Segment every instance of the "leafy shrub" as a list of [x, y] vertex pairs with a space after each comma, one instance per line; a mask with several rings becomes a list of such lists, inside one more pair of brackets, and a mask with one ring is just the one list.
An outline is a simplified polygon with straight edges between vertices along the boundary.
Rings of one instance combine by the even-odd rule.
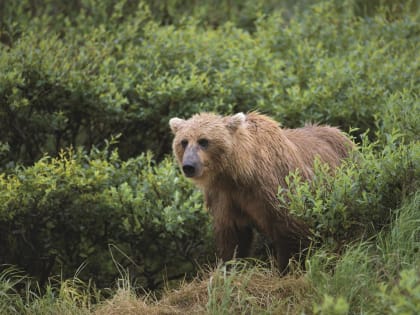
[[336, 299], [328, 295], [326, 295], [323, 300], [322, 304], [314, 306], [314, 313], [316, 314], [329, 315], [344, 315], [348, 314], [349, 310], [349, 306], [347, 302], [342, 298], [340, 297]]
[[192, 272], [196, 262], [206, 260], [210, 245], [208, 217], [203, 210], [200, 194], [191, 190], [183, 178], [178, 175], [169, 159], [164, 160], [157, 167], [151, 159], [151, 155], [143, 155], [123, 162], [116, 151], [112, 152], [93, 150], [89, 155], [80, 150], [62, 151], [57, 158], [44, 157], [31, 167], [18, 167], [10, 175], [0, 174], [0, 263], [15, 264], [44, 283], [49, 276], [62, 273], [64, 277], [69, 277], [82, 265], [81, 276], [94, 277], [99, 286], [108, 285], [117, 277], [119, 271], [131, 273], [145, 288], [155, 288], [162, 284], [162, 270], [166, 270], [168, 280], [182, 276], [187, 272]]
[[306, 221], [312, 228], [316, 237], [326, 243], [336, 246], [364, 236], [369, 237], [376, 234], [380, 229], [389, 224], [392, 217], [391, 212], [399, 207], [404, 198], [415, 192], [418, 188], [420, 175], [420, 146], [418, 142], [412, 142], [407, 145], [398, 145], [401, 141], [401, 135], [395, 134], [389, 136], [389, 143], [382, 147], [377, 143], [364, 143], [359, 152], [355, 152], [353, 161], [349, 160], [340, 168], [332, 173], [325, 164], [315, 163], [315, 175], [311, 182], [302, 182], [298, 172], [290, 175], [286, 180], [289, 188], [280, 190], [279, 198], [282, 204], [289, 208], [291, 212]]
[[376, 136], [381, 142], [386, 143], [388, 135], [397, 132], [402, 134], [404, 142], [415, 141], [420, 141], [420, 127], [419, 120], [416, 114], [420, 109], [419, 94], [402, 92], [398, 92], [390, 96], [385, 105], [383, 112], [376, 114], [376, 119], [378, 126], [378, 132]]
[[[376, 118], [381, 119], [382, 113], [386, 108], [384, 104], [394, 102], [389, 100], [391, 94], [404, 91], [405, 98], [409, 99], [408, 94], [417, 90], [410, 87], [418, 86], [419, 82], [414, 76], [418, 68], [418, 61], [411, 53], [418, 36], [416, 18], [408, 15], [391, 23], [381, 14], [372, 19], [361, 20], [354, 14], [352, 1], [335, 2], [328, 1], [315, 4], [293, 16], [286, 26], [283, 17], [274, 14], [259, 23], [256, 39], [259, 43], [267, 48], [273, 60], [273, 67], [277, 67], [279, 88], [260, 103], [259, 107], [275, 115], [288, 125], [294, 126], [299, 125], [308, 120], [338, 125], [347, 130], [352, 126], [358, 127], [362, 133], [376, 128], [372, 125]], [[417, 96], [413, 101], [409, 106], [418, 108]], [[397, 73], [403, 74], [408, 78], [398, 77]], [[401, 34], [406, 34], [402, 41]]]
[[414, 269], [410, 269], [401, 271], [401, 277], [398, 283], [394, 286], [385, 284], [382, 285], [379, 295], [381, 304], [383, 307], [382, 312], [389, 314], [410, 314], [414, 315], [420, 313], [420, 275], [418, 270]]
[[[370, 18], [361, 19], [354, 9], [359, 5], [353, 1], [321, 1], [302, 6], [302, 10], [287, 17], [278, 12], [259, 17], [254, 23], [255, 31], [251, 33], [221, 19], [218, 28], [212, 28], [202, 24], [199, 19], [212, 8], [208, 3], [191, 9], [196, 18], [182, 19], [173, 25], [166, 25], [143, 2], [86, 0], [77, 7], [50, 0], [43, 7], [30, 0], [19, 2], [8, 1], [4, 6], [1, 34], [4, 39], [0, 56], [0, 142], [9, 145], [10, 150], [0, 156], [3, 169], [8, 162], [32, 164], [45, 153], [56, 156], [61, 148], [82, 146], [88, 149], [113, 135], [120, 134], [119, 151], [124, 160], [151, 149], [159, 161], [171, 150], [167, 122], [171, 116], [188, 116], [196, 112], [206, 110], [226, 113], [256, 109], [274, 116], [287, 127], [301, 126], [306, 120], [339, 125], [346, 131], [352, 126], [358, 127], [362, 133], [370, 129], [372, 138], [378, 125], [388, 128], [397, 94], [405, 101], [403, 105], [415, 110], [418, 106], [418, 95], [414, 92], [419, 90], [417, 48], [419, 24], [417, 15], [408, 9], [388, 20], [386, 13], [380, 11]], [[245, 12], [252, 2], [220, 1], [223, 5], [235, 7], [232, 12]], [[170, 7], [179, 8], [178, 1], [151, 4], [160, 12], [171, 11]], [[270, 6], [275, 3], [262, 1], [254, 6]]]

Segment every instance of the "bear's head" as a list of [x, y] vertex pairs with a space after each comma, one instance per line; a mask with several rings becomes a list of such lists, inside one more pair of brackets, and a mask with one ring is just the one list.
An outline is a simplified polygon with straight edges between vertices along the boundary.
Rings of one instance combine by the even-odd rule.
[[169, 124], [171, 129], [175, 136], [173, 143], [173, 150], [177, 160], [185, 176], [190, 178], [198, 184], [201, 182], [204, 183], [213, 177], [225, 171], [231, 156], [234, 144], [233, 138], [238, 129], [246, 122], [246, 114], [239, 113], [232, 116], [222, 117], [218, 115], [210, 113], [202, 113], [193, 116], [187, 120], [176, 118], [170, 119]]

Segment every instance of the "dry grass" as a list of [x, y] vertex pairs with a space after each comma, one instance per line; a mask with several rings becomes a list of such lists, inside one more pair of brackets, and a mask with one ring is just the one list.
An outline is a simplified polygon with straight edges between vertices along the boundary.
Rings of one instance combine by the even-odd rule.
[[208, 271], [198, 278], [190, 282], [184, 282], [176, 289], [166, 290], [159, 300], [149, 295], [138, 297], [129, 289], [119, 289], [112, 299], [104, 302], [96, 308], [94, 315], [138, 315], [143, 314], [158, 315], [181, 314], [257, 314], [261, 313], [268, 314], [297, 314], [310, 308], [310, 296], [312, 289], [304, 275], [280, 277], [276, 271], [260, 267], [253, 267], [239, 266], [235, 264], [228, 272], [225, 267], [219, 267], [212, 271]]
[[129, 290], [122, 289], [117, 291], [113, 298], [104, 302], [95, 310], [93, 314], [98, 315], [106, 314], [109, 315], [121, 315], [123, 314], [128, 315], [151, 314], [149, 315], [166, 314], [177, 314], [176, 310], [169, 308], [164, 307], [154, 302], [149, 301], [145, 298], [138, 298]]

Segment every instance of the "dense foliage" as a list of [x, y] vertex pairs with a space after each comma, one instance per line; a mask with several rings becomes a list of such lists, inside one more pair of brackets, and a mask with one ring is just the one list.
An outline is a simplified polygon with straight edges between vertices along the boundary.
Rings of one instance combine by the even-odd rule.
[[[307, 6], [287, 19], [277, 11], [256, 20], [254, 33], [228, 22], [216, 28], [203, 26], [198, 19], [188, 18], [176, 25], [162, 25], [141, 1], [137, 7], [136, 1], [99, 1], [89, 0], [70, 11], [69, 7], [56, 1], [47, 1], [50, 5], [41, 6], [35, 1], [6, 2], [2, 20], [0, 67], [0, 98], [1, 102], [0, 141], [11, 149], [2, 153], [3, 164], [19, 162], [31, 164], [47, 152], [55, 156], [62, 147], [99, 145], [105, 138], [121, 133], [119, 151], [124, 159], [151, 149], [159, 159], [168, 152], [171, 138], [167, 126], [168, 118], [177, 115], [186, 116], [201, 110], [212, 110], [224, 113], [257, 109], [278, 118], [284, 125], [294, 127], [308, 121], [313, 121], [338, 125], [347, 131], [352, 126], [373, 132], [395, 102], [403, 103], [409, 112], [414, 111], [419, 85], [417, 45], [419, 37], [417, 16], [406, 15], [398, 16], [398, 10], [387, 12], [397, 16], [390, 22], [385, 12], [363, 19], [356, 15], [353, 1], [329, 1]], [[412, 119], [406, 122], [409, 132], [418, 134], [418, 126]], [[394, 122], [387, 118], [384, 132], [391, 132]]]
[[336, 172], [331, 172], [327, 165], [319, 163], [315, 164], [315, 176], [310, 183], [301, 181], [298, 172], [290, 175], [286, 180], [288, 184], [288, 189], [280, 189], [279, 198], [283, 205], [289, 208], [291, 212], [305, 220], [313, 229], [315, 240], [338, 247], [362, 236], [366, 238], [373, 236], [385, 226], [389, 224], [392, 217], [392, 212], [399, 207], [404, 200], [418, 190], [420, 174], [420, 147], [419, 143], [412, 142], [406, 145], [400, 145], [402, 140], [401, 135], [391, 134], [384, 148], [377, 143], [363, 143], [360, 147], [360, 152], [356, 152], [351, 160], [345, 162]]
[[[81, 278], [93, 277], [99, 286], [109, 285], [121, 273], [129, 272], [144, 288], [160, 287], [164, 278], [171, 279], [192, 273], [197, 264], [213, 258], [209, 218], [203, 208], [201, 195], [181, 175], [169, 155], [171, 138], [168, 126], [169, 117], [187, 117], [196, 112], [210, 110], [225, 114], [240, 111], [258, 110], [275, 118], [287, 127], [298, 127], [309, 121], [337, 125], [354, 136], [361, 147], [355, 158], [331, 175], [319, 164], [312, 184], [300, 183], [298, 173], [289, 176], [290, 186], [278, 196], [293, 213], [307, 221], [320, 241], [335, 248], [361, 237], [371, 237], [389, 224], [397, 209], [418, 190], [420, 174], [420, 106], [419, 102], [420, 80], [420, 15], [414, 1], [372, 1], [367, 4], [354, 0], [299, 1], [293, 6], [291, 1], [163, 1], [87, 0], [74, 2], [26, 0], [0, 2], [0, 195], [0, 264], [13, 264], [45, 283], [51, 275], [71, 276], [82, 265]], [[383, 287], [381, 299], [404, 290], [413, 271], [402, 270], [400, 287]]]
[[0, 221], [2, 225], [0, 232], [0, 262], [17, 264], [32, 275], [37, 275], [43, 284], [52, 275], [63, 273], [67, 277], [81, 267], [79, 274], [83, 278], [94, 275], [98, 285], [109, 285], [121, 273], [128, 272], [137, 279], [139, 284], [149, 288], [157, 288], [165, 280], [161, 270], [167, 269], [167, 280], [192, 272], [199, 261], [204, 262], [212, 242], [207, 232], [208, 218], [201, 205], [201, 197], [175, 170], [168, 158], [156, 166], [149, 155], [141, 155], [123, 162], [116, 152], [99, 151], [95, 150], [87, 154], [80, 150], [70, 150], [59, 153], [57, 158], [44, 157], [28, 168], [17, 168], [12, 174], [0, 176]]

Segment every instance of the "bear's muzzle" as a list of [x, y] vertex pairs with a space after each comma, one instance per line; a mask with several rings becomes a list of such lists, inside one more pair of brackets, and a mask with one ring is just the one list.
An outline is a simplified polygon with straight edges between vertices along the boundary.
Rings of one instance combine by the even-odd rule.
[[182, 167], [182, 169], [186, 177], [194, 177], [194, 176], [196, 172], [196, 167], [195, 167], [192, 165], [188, 164], [184, 164]]
[[202, 175], [202, 164], [199, 156], [197, 147], [187, 147], [184, 154], [182, 162], [182, 169], [185, 176], [190, 178], [197, 177], [198, 177]]

